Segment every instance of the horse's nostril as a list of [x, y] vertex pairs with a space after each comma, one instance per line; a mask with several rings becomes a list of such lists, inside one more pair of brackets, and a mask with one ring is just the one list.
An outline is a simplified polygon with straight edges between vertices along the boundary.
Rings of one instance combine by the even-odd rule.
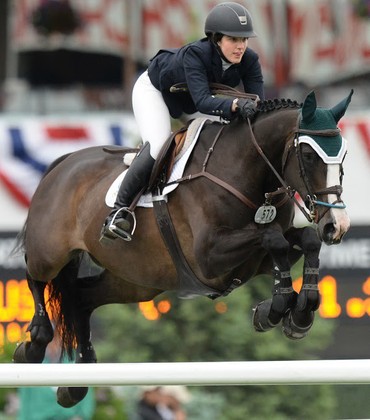
[[329, 223], [327, 224], [326, 224], [323, 230], [324, 236], [325, 237], [327, 237], [332, 236], [336, 229], [333, 223]]
[[326, 223], [325, 229], [328, 231], [333, 231], [335, 230], [334, 225], [334, 223], [328, 223], [327, 225]]

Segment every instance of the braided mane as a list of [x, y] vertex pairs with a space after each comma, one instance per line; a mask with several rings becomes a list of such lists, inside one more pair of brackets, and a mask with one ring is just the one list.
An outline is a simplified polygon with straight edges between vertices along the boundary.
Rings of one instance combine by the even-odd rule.
[[261, 101], [258, 103], [257, 110], [259, 112], [264, 112], [264, 113], [276, 110], [283, 108], [301, 108], [303, 104], [299, 103], [295, 100], [287, 99], [276, 99], [270, 100], [271, 99], [267, 100]]
[[[302, 108], [303, 103], [299, 103], [295, 100], [287, 99], [279, 99], [275, 98], [277, 99], [272, 99], [260, 101], [257, 106], [257, 111], [265, 113], [283, 108], [290, 108], [294, 109], [298, 108]], [[210, 87], [213, 94], [217, 95], [227, 96], [233, 98], [249, 98], [254, 100], [256, 95], [251, 94], [242, 92], [236, 89], [229, 86], [217, 83], [210, 83]], [[186, 84], [179, 84], [171, 87], [171, 92], [177, 92], [181, 91], [185, 88], [187, 89]]]

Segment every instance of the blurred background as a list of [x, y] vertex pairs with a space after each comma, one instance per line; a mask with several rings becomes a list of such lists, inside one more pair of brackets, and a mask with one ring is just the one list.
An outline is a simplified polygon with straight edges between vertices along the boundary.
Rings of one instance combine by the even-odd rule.
[[[301, 342], [292, 342], [283, 337], [280, 330], [259, 335], [251, 327], [252, 306], [270, 295], [270, 279], [261, 278], [225, 298], [212, 302], [204, 298], [180, 302], [175, 295], [168, 294], [148, 303], [123, 307], [109, 306], [97, 310], [93, 320], [93, 339], [100, 362], [257, 360], [370, 358], [370, 186], [370, 0], [239, 0], [251, 12], [258, 38], [251, 39], [249, 46], [259, 54], [265, 81], [266, 98], [289, 98], [301, 102], [311, 90], [315, 90], [319, 106], [331, 107], [345, 97], [352, 87], [355, 91], [350, 107], [340, 124], [343, 136], [348, 140], [348, 154], [345, 161], [344, 198], [353, 226], [340, 247], [323, 247], [321, 259], [320, 288], [322, 303], [310, 335]], [[46, 167], [57, 157], [69, 151], [98, 144], [135, 145], [140, 141], [131, 109], [131, 90], [136, 79], [159, 49], [176, 47], [203, 37], [204, 20], [210, 9], [221, 1], [200, 0], [0, 0], [0, 359], [9, 363], [16, 342], [22, 339], [33, 312], [33, 302], [27, 288], [22, 257], [10, 256], [15, 239], [25, 220], [30, 199]], [[187, 405], [188, 419], [279, 419], [370, 418], [369, 386], [320, 386], [294, 387], [191, 387], [192, 397]], [[93, 418], [128, 418], [140, 391], [128, 387], [96, 390], [97, 408]], [[0, 390], [0, 418], [16, 418], [17, 404], [13, 390]], [[298, 264], [293, 273], [298, 284], [302, 266]], [[297, 214], [296, 225], [304, 221]]]

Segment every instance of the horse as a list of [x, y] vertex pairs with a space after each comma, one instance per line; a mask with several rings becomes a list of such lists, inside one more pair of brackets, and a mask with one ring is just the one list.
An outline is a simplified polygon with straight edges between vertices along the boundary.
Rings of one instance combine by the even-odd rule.
[[[115, 152], [103, 147], [91, 147], [60, 157], [49, 167], [33, 196], [26, 221], [18, 238], [18, 246], [25, 253], [27, 281], [35, 303], [35, 313], [29, 326], [30, 340], [20, 343], [13, 354], [16, 363], [42, 363], [47, 345], [53, 339], [53, 327], [46, 309], [44, 292], [47, 287], [54, 320], [61, 333], [64, 352], [71, 357], [76, 350], [76, 363], [96, 363], [97, 359], [90, 335], [90, 316], [95, 309], [106, 304], [148, 301], [165, 291], [176, 291], [183, 297], [202, 295], [213, 299], [226, 295], [260, 274], [273, 274], [272, 297], [261, 302], [253, 310], [253, 326], [257, 332], [265, 332], [280, 325], [288, 339], [304, 338], [311, 327], [320, 302], [318, 283], [321, 244], [339, 244], [351, 225], [342, 198], [343, 161], [348, 147], [337, 126], [351, 100], [352, 92], [331, 109], [318, 108], [314, 91], [310, 92], [302, 103], [288, 99], [260, 101], [253, 120], [236, 118], [231, 121], [206, 121], [186, 164], [183, 175], [174, 182], [178, 186], [170, 193], [164, 194], [167, 178], [161, 170], [149, 189], [153, 198], [153, 207], [135, 207], [137, 226], [131, 243], [117, 239], [106, 245], [99, 241], [101, 228], [109, 210], [105, 200], [106, 193], [124, 168], [122, 156], [133, 150], [123, 148]], [[57, 400], [63, 407], [70, 407], [83, 399], [87, 391], [86, 387], [59, 387]], [[299, 293], [293, 290], [290, 267], [303, 256], [303, 284]], [[82, 259], [87, 256], [101, 268], [98, 274], [83, 276], [78, 273]], [[301, 227], [293, 226], [296, 204], [310, 223]]]

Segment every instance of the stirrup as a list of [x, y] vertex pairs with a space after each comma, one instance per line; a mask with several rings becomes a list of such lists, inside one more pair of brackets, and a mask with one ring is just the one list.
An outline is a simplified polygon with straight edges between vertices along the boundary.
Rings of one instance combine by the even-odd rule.
[[[127, 207], [123, 207], [119, 209], [118, 209], [113, 216], [112, 219], [107, 227], [110, 232], [116, 236], [117, 236], [126, 241], [131, 241], [136, 228], [136, 217], [134, 211], [132, 211]], [[131, 232], [129, 233], [115, 225], [115, 221], [117, 217], [117, 215], [121, 213], [122, 212], [128, 214], [132, 217], [133, 221], [133, 226]]]

